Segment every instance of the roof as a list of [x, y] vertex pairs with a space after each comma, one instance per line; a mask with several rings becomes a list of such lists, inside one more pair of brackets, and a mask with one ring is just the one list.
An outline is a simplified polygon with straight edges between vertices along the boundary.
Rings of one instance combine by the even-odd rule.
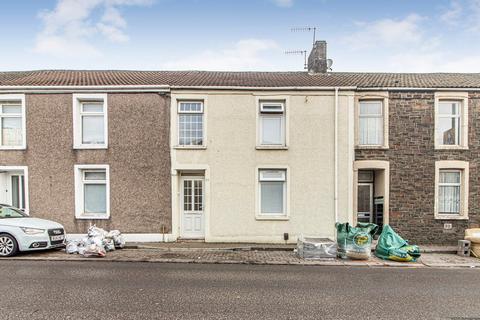
[[366, 73], [334, 72], [323, 74], [310, 74], [306, 72], [231, 72], [209, 71], [139, 71], [99, 70], [40, 70], [36, 71], [0, 72], [0, 86], [153, 86], [162, 85], [184, 87], [312, 87], [341, 87], [352, 86], [360, 88], [377, 88], [384, 87], [407, 88], [480, 88], [480, 73]]

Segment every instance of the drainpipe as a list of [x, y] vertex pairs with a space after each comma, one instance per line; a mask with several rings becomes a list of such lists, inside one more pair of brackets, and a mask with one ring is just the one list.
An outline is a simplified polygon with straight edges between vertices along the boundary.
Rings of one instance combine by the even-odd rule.
[[[334, 110], [334, 215], [335, 223], [339, 222], [338, 221], [338, 102], [339, 104], [338, 98], [339, 88], [335, 87]], [[336, 242], [337, 235], [336, 226], [334, 229], [334, 239]]]

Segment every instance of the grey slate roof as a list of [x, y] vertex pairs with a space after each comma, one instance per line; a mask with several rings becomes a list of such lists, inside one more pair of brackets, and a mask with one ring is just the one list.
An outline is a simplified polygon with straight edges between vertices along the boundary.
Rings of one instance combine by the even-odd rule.
[[97, 86], [115, 85], [119, 86], [134, 85], [162, 85], [188, 87], [194, 86], [211, 87], [222, 86], [245, 87], [319, 87], [354, 86], [361, 88], [393, 87], [404, 88], [480, 88], [480, 73], [367, 73], [333, 72], [325, 74], [310, 74], [306, 72], [231, 72], [209, 71], [131, 71], [109, 70], [39, 70], [36, 71], [0, 72], [0, 86], [80, 86], [84, 85]]

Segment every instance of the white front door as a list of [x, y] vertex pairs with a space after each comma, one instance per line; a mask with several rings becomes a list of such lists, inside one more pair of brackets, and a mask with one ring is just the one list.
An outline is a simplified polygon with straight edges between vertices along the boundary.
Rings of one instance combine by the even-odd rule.
[[11, 172], [5, 172], [0, 175], [0, 183], [3, 189], [0, 196], [0, 203], [4, 203], [18, 208], [25, 209], [25, 181], [23, 172], [19, 171], [13, 171]]
[[182, 177], [181, 189], [182, 187], [181, 196], [182, 221], [181, 230], [181, 238], [202, 239], [205, 237], [204, 230], [205, 221], [204, 214], [204, 177]]

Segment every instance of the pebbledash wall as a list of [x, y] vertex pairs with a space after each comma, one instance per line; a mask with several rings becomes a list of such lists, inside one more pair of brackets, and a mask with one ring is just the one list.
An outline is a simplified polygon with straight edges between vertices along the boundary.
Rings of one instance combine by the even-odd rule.
[[[389, 146], [388, 150], [355, 149], [355, 160], [385, 160], [390, 162], [390, 223], [394, 229], [404, 237], [412, 242], [434, 244], [453, 244], [464, 236], [464, 229], [468, 227], [478, 227], [480, 223], [480, 174], [479, 170], [480, 160], [480, 93], [468, 93], [468, 150], [443, 150], [435, 149], [434, 143], [435, 101], [435, 91], [389, 91]], [[442, 160], [457, 160], [469, 162], [468, 220], [435, 219], [434, 213], [435, 199], [435, 163]], [[452, 223], [452, 229], [444, 229], [444, 223]]]
[[[0, 166], [28, 166], [29, 212], [31, 216], [55, 220], [64, 225], [68, 233], [85, 233], [89, 225], [93, 223], [100, 227], [108, 229], [118, 229], [126, 233], [158, 234], [171, 232], [171, 202], [169, 137], [170, 101], [168, 96], [157, 93], [140, 93], [108, 93], [108, 148], [104, 150], [79, 150], [73, 148], [72, 93], [25, 94], [26, 118], [26, 150], [0, 150]], [[106, 220], [79, 220], [75, 218], [75, 198], [74, 165], [81, 164], [107, 164], [110, 169], [110, 218]]]

